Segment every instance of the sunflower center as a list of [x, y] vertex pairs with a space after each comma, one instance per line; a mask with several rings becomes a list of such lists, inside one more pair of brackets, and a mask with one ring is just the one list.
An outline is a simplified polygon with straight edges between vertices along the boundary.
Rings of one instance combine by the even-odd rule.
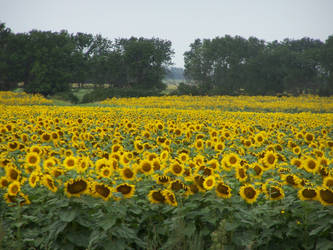
[[291, 185], [296, 185], [296, 183], [293, 177], [294, 176], [288, 175], [286, 178], [287, 183]]
[[256, 194], [256, 191], [251, 187], [247, 187], [244, 189], [244, 193], [247, 198], [250, 199], [254, 198]]
[[29, 162], [29, 163], [33, 164], [37, 162], [37, 157], [33, 156], [31, 156], [31, 158], [30, 156], [28, 160]]
[[237, 161], [236, 157], [232, 156], [232, 158], [231, 156], [229, 160], [230, 164], [235, 164]]
[[10, 176], [12, 180], [16, 180], [18, 176], [18, 173], [14, 170], [13, 169], [10, 173]]
[[129, 193], [130, 193], [132, 188], [130, 186], [126, 185], [122, 185], [118, 187], [117, 190], [119, 192], [120, 192], [125, 195]]
[[212, 186], [213, 185], [213, 181], [210, 179], [206, 181], [206, 185], [208, 186]]
[[96, 185], [95, 189], [97, 193], [106, 198], [110, 194], [110, 190], [106, 187], [103, 185]]
[[146, 162], [146, 163], [143, 164], [142, 168], [145, 172], [149, 172], [151, 169], [151, 165], [150, 164]]
[[275, 187], [272, 187], [271, 190], [271, 196], [273, 199], [276, 198], [280, 197], [282, 195], [279, 189]]
[[87, 187], [87, 183], [83, 180], [78, 180], [80, 181], [76, 181], [71, 184], [68, 184], [67, 189], [69, 193], [73, 194], [77, 194], [83, 192]]
[[245, 172], [243, 168], [240, 168], [238, 172], [240, 177], [242, 178], [246, 177]]
[[226, 195], [229, 194], [229, 188], [226, 186], [222, 184], [220, 184], [217, 186], [217, 190], [219, 193], [226, 194]]
[[309, 167], [307, 168], [314, 169], [316, 168], [316, 163], [312, 160], [310, 160], [307, 165]]
[[275, 160], [276, 159], [274, 155], [269, 155], [267, 159], [268, 163], [270, 164], [274, 164]]
[[155, 201], [162, 202], [166, 199], [165, 198], [161, 193], [160, 191], [157, 191], [152, 193], [152, 197]]
[[323, 190], [320, 190], [320, 196], [323, 200], [324, 201], [332, 205], [333, 203], [333, 192], [331, 190], [327, 189]]
[[18, 192], [18, 188], [15, 184], [11, 189], [12, 193], [17, 193]]
[[124, 176], [127, 178], [132, 178], [133, 176], [133, 172], [129, 169], [128, 168], [124, 170]]
[[304, 197], [309, 198], [314, 198], [316, 195], [316, 191], [312, 189], [304, 189], [302, 193]]

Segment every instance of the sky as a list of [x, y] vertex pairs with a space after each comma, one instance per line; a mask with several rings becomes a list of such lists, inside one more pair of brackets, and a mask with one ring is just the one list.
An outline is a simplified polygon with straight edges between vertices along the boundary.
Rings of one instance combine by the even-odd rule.
[[100, 34], [107, 39], [138, 37], [166, 39], [172, 41], [172, 47], [175, 52], [173, 60], [175, 67], [184, 67], [183, 53], [189, 50], [189, 46], [196, 39], [210, 39], [227, 35], [240, 36], [246, 39], [253, 36], [268, 42], [276, 40], [280, 41], [286, 38], [297, 39], [308, 37], [325, 41], [333, 32], [333, 0], [215, 0], [125, 0], [36, 0], [0, 0], [0, 22], [4, 22], [14, 33], [28, 32], [33, 29], [57, 32], [61, 30], [66, 30], [70, 33], [84, 32], [82, 33]]

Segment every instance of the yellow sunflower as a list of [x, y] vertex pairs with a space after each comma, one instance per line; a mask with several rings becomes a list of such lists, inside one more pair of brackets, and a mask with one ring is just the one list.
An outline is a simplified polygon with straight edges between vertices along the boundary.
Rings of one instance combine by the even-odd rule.
[[125, 167], [121, 169], [120, 172], [121, 178], [124, 180], [134, 180], [135, 178], [135, 172], [131, 169], [133, 168], [127, 167]]
[[302, 160], [302, 165], [305, 170], [310, 173], [315, 173], [317, 172], [319, 168], [319, 164], [317, 160], [311, 157], [307, 157], [306, 159]]
[[215, 191], [217, 195], [218, 196], [222, 198], [230, 198], [232, 194], [231, 193], [232, 189], [227, 185], [221, 181], [219, 181], [215, 187]]
[[207, 190], [212, 190], [210, 189], [214, 188], [215, 184], [216, 184], [215, 177], [213, 176], [209, 176], [205, 178], [203, 183], [203, 187]]
[[53, 192], [56, 192], [58, 189], [56, 185], [55, 184], [54, 180], [52, 176], [48, 174], [47, 174], [42, 177], [42, 184], [46, 187]]
[[112, 188], [105, 184], [99, 183], [98, 182], [94, 182], [92, 186], [92, 188], [93, 196], [101, 198], [106, 201], [110, 199], [112, 195]]
[[21, 188], [21, 183], [18, 181], [15, 181], [11, 182], [8, 186], [8, 194], [11, 196], [15, 196], [20, 192]]
[[17, 168], [10, 164], [6, 169], [6, 176], [9, 181], [15, 181], [20, 179], [21, 171], [17, 169]]
[[142, 172], [146, 175], [151, 175], [154, 171], [153, 167], [150, 161], [146, 160], [142, 160], [139, 165], [141, 172]]
[[39, 166], [40, 162], [40, 158], [39, 154], [38, 154], [35, 152], [31, 152], [26, 155], [26, 159], [25, 162], [29, 165], [35, 166]]
[[29, 185], [33, 188], [35, 187], [40, 179], [40, 174], [39, 172], [35, 172], [35, 171], [31, 173], [29, 177]]
[[162, 193], [162, 194], [165, 198], [165, 203], [169, 204], [169, 205], [177, 207], [176, 206], [178, 205], [175, 195], [172, 191], [165, 189], [167, 190], [163, 190]]
[[10, 183], [9, 179], [5, 176], [2, 176], [0, 179], [0, 188], [7, 188]]
[[280, 200], [284, 198], [285, 196], [283, 189], [279, 186], [275, 185], [270, 185], [266, 184], [265, 186], [264, 184], [264, 191], [266, 195], [266, 197], [270, 199], [271, 200]]
[[240, 187], [240, 189], [239, 193], [242, 198], [248, 203], [250, 204], [254, 203], [257, 199], [260, 193], [260, 191], [254, 188], [254, 186], [250, 184], [246, 184], [246, 185]]
[[265, 155], [263, 159], [263, 162], [267, 168], [273, 168], [277, 162], [278, 161], [278, 157], [277, 154], [271, 151], [267, 151], [266, 150]]
[[325, 206], [332, 205], [333, 205], [333, 190], [325, 188], [326, 187], [320, 187], [322, 188], [318, 188], [318, 198], [321, 204]]
[[151, 190], [148, 195], [148, 197], [149, 201], [153, 204], [160, 204], [165, 202], [166, 200], [166, 199], [162, 191], [162, 190], [158, 189], [160, 190]]
[[126, 198], [131, 198], [134, 194], [135, 190], [135, 186], [130, 184], [124, 183], [122, 184], [120, 184], [115, 188], [116, 192], [122, 193], [123, 197]]
[[297, 194], [300, 200], [317, 200], [318, 196], [318, 192], [317, 189], [309, 187], [304, 187], [300, 189]]
[[248, 177], [246, 172], [246, 168], [242, 167], [237, 167], [236, 170], [236, 178], [239, 180], [237, 181], [244, 182]]
[[174, 175], [178, 176], [182, 176], [182, 174], [183, 174], [185, 170], [183, 164], [180, 163], [176, 161], [175, 161], [171, 164], [170, 169], [171, 173]]
[[67, 156], [63, 162], [64, 167], [68, 170], [70, 170], [75, 169], [75, 168], [77, 164], [77, 158], [73, 156], [68, 156], [68, 158]]
[[77, 178], [74, 180], [75, 179], [71, 179], [64, 183], [64, 190], [65, 194], [67, 197], [71, 197], [73, 196], [78, 197], [83, 194], [86, 194], [89, 190], [89, 182], [85, 179], [81, 178]]

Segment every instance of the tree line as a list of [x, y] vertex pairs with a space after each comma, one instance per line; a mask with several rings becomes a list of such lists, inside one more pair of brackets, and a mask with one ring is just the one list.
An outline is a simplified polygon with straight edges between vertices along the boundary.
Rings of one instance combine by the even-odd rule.
[[[51, 95], [61, 92], [70, 92], [70, 83], [93, 83], [98, 86], [107, 83], [111, 86], [110, 90], [100, 90], [94, 95], [103, 98], [107, 95], [158, 95], [166, 86], [162, 80], [166, 75], [175, 79], [182, 79], [183, 71], [178, 68], [172, 68], [168, 75], [167, 68], [172, 65], [172, 57], [174, 53], [170, 40], [140, 38], [132, 37], [128, 39], [121, 38], [110, 40], [101, 36], [83, 33], [70, 34], [65, 30], [58, 32], [33, 30], [27, 33], [14, 33], [5, 24], [0, 22], [0, 90], [8, 90], [16, 88], [18, 82], [24, 82], [24, 90], [29, 93], [40, 93], [44, 95]], [[174, 94], [210, 95], [237, 95], [241, 94], [256, 95], [274, 95], [311, 93], [322, 95], [333, 95], [333, 35], [324, 42], [308, 38], [304, 38], [296, 40], [287, 39], [280, 41], [266, 42], [255, 37], [245, 39], [239, 36], [226, 36], [209, 39], [197, 39], [190, 45], [190, 49], [184, 53], [185, 70], [185, 83], [180, 84]]]
[[297, 40], [285, 39], [280, 42], [277, 41], [269, 42], [253, 37], [246, 39], [239, 36], [234, 37], [227, 35], [225, 36], [212, 39], [195, 40], [190, 46], [190, 50], [184, 53], [185, 69], [185, 76], [193, 84], [182, 84], [179, 89], [179, 92], [193, 94], [222, 94], [237, 95], [241, 94], [258, 95], [267, 95], [286, 94], [297, 95], [307, 93], [326, 95], [333, 95], [333, 36], [331, 36], [324, 42], [305, 37]]
[[124, 88], [147, 89], [159, 91], [166, 87], [162, 82], [167, 66], [171, 65], [171, 60], [174, 53], [170, 41], [153, 38], [149, 39], [132, 37], [128, 39], [116, 39], [112, 41], [105, 38], [100, 35], [95, 35], [82, 33], [70, 34], [65, 30], [57, 32], [32, 30], [28, 33], [13, 33], [4, 23], [0, 23], [0, 90], [9, 90], [15, 88], [18, 82], [24, 82], [24, 90], [29, 93], [40, 93], [44, 95], [49, 95], [70, 90], [70, 83], [93, 83], [99, 85], [108, 83], [115, 88]]

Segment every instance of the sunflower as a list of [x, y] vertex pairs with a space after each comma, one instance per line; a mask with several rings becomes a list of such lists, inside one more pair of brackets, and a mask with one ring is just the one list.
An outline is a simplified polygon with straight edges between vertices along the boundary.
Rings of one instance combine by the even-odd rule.
[[246, 184], [246, 185], [240, 187], [240, 192], [239, 190], [240, 195], [246, 202], [250, 204], [254, 203], [257, 199], [258, 196], [260, 192], [253, 187], [254, 186], [250, 184]]
[[231, 196], [231, 190], [230, 186], [227, 185], [221, 181], [220, 182], [219, 181], [215, 187], [215, 191], [217, 195], [218, 196], [222, 198], [230, 198]]
[[297, 168], [301, 168], [302, 164], [302, 161], [301, 160], [297, 158], [293, 158], [291, 161], [291, 164], [296, 166]]
[[163, 162], [167, 161], [167, 160], [169, 157], [169, 152], [167, 150], [163, 150], [160, 155], [160, 159], [162, 163]]
[[39, 175], [41, 174], [39, 172], [35, 172], [35, 171], [31, 173], [29, 177], [29, 184], [32, 188], [36, 187], [37, 184], [40, 179]]
[[7, 188], [10, 183], [10, 182], [6, 176], [2, 176], [0, 179], [0, 188]]
[[39, 166], [40, 162], [40, 158], [39, 154], [33, 151], [34, 152], [31, 152], [26, 155], [26, 159], [25, 162], [29, 165], [35, 166]]
[[161, 170], [165, 167], [162, 163], [161, 165], [161, 162], [159, 158], [157, 158], [153, 160], [152, 163], [154, 171]]
[[324, 187], [333, 189], [333, 176], [328, 176], [324, 178], [323, 181], [323, 185]]
[[42, 177], [42, 181], [43, 185], [53, 192], [56, 192], [58, 188], [57, 187], [55, 184], [53, 179], [51, 175], [47, 174]]
[[151, 190], [148, 195], [148, 198], [151, 203], [158, 204], [163, 203], [167, 200], [166, 199], [162, 191], [160, 189], [158, 190]]
[[12, 165], [11, 165], [6, 168], [6, 176], [9, 181], [15, 181], [20, 179], [21, 171], [17, 169], [17, 168]]
[[255, 135], [254, 139], [257, 145], [258, 143], [259, 145], [263, 143], [265, 139], [265, 138], [264, 134], [260, 133], [259, 133]]
[[214, 188], [216, 181], [215, 182], [215, 177], [213, 176], [209, 176], [205, 178], [203, 183], [203, 187], [207, 190], [212, 190], [210, 189]]
[[82, 194], [84, 194], [88, 192], [89, 188], [89, 182], [86, 180], [82, 178], [77, 178], [74, 180], [75, 179], [71, 179], [64, 183], [64, 191], [67, 197], [71, 197], [73, 196], [78, 197]]
[[135, 190], [135, 186], [130, 184], [124, 183], [123, 184], [119, 184], [116, 188], [116, 192], [122, 193], [123, 197], [126, 198], [131, 198], [134, 194]]
[[186, 153], [182, 153], [176, 158], [179, 159], [182, 163], [186, 163], [189, 159], [189, 155]]
[[225, 146], [223, 142], [216, 142], [214, 145], [214, 147], [215, 151], [219, 152], [219, 153], [223, 151], [225, 148]]
[[12, 196], [15, 196], [20, 192], [21, 188], [21, 183], [18, 181], [15, 181], [11, 182], [8, 186], [8, 194]]
[[182, 174], [183, 174], [185, 170], [183, 164], [179, 163], [176, 161], [175, 161], [171, 164], [170, 169], [171, 173], [174, 175], [178, 176], [182, 176]]
[[310, 173], [316, 173], [319, 168], [319, 166], [318, 161], [311, 157], [309, 157], [307, 158], [302, 161], [302, 165], [305, 170]]
[[101, 198], [106, 201], [109, 200], [112, 194], [112, 188], [105, 184], [101, 184], [101, 183], [96, 182], [94, 183], [93, 184], [93, 189], [92, 187], [93, 192], [93, 196]]
[[176, 180], [171, 181], [169, 184], [168, 189], [169, 189], [176, 192], [182, 190], [186, 190], [186, 186], [184, 184], [181, 180], [176, 179]]
[[120, 172], [121, 178], [124, 180], [134, 180], [135, 178], [135, 172], [129, 167], [125, 167], [121, 169]]
[[139, 165], [140, 169], [145, 175], [149, 175], [153, 173], [154, 171], [153, 167], [150, 161], [146, 160], [142, 160]]
[[194, 144], [194, 146], [196, 149], [200, 151], [201, 150], [204, 148], [204, 141], [201, 139], [197, 139]]
[[207, 162], [207, 166], [215, 170], [216, 170], [218, 169], [220, 165], [218, 160], [217, 159], [213, 159]]
[[257, 163], [253, 163], [251, 166], [251, 167], [254, 171], [254, 173], [253, 177], [256, 178], [260, 178], [262, 176], [263, 172], [264, 172], [262, 167], [261, 165]]
[[7, 147], [9, 151], [14, 151], [18, 149], [19, 149], [20, 144], [18, 143], [20, 142], [14, 141], [12, 142], [8, 142], [8, 146]]
[[239, 180], [237, 181], [244, 182], [248, 177], [246, 172], [246, 168], [242, 167], [237, 167], [236, 170], [236, 178]]
[[203, 191], [205, 190], [203, 185], [204, 181], [204, 177], [202, 175], [198, 174], [197, 174], [193, 176], [193, 180], [197, 187], [198, 187], [199, 191]]
[[170, 182], [170, 177], [166, 175], [157, 175], [155, 176], [156, 182], [159, 184], [164, 184], [162, 185], [167, 184]]
[[301, 148], [298, 146], [296, 146], [292, 148], [293, 153], [297, 155], [301, 154]]
[[266, 197], [267, 197], [271, 200], [279, 200], [283, 199], [285, 195], [283, 189], [280, 187], [276, 185], [271, 185], [268, 187], [267, 183], [264, 188], [264, 193], [265, 191]]
[[175, 195], [172, 191], [168, 190], [164, 190], [163, 189], [162, 194], [165, 198], [165, 203], [169, 204], [169, 205], [177, 207], [176, 206], [178, 205]]
[[41, 141], [44, 142], [50, 142], [52, 140], [52, 136], [48, 133], [47, 134], [46, 132], [42, 134], [41, 137]]
[[136, 141], [134, 142], [134, 146], [135, 150], [139, 153], [142, 153], [144, 151], [144, 147], [141, 141]]
[[68, 158], [67, 156], [63, 162], [64, 167], [68, 170], [70, 170], [75, 169], [75, 168], [77, 164], [77, 158], [73, 156], [68, 156]]
[[123, 146], [119, 144], [116, 144], [112, 146], [111, 151], [113, 153], [115, 153], [123, 151]]
[[225, 156], [224, 158], [222, 158], [221, 162], [221, 166], [223, 170], [228, 171], [228, 172], [232, 170], [232, 166], [228, 164], [227, 159]]
[[263, 159], [263, 162], [267, 168], [273, 168], [277, 162], [278, 158], [277, 154], [271, 151], [267, 151], [266, 150], [265, 155]]
[[295, 188], [299, 188], [300, 186], [301, 179], [294, 174], [285, 174], [281, 176], [281, 179], [284, 180], [285, 184], [292, 186]]
[[330, 189], [328, 189], [324, 187], [320, 188], [318, 188], [318, 192], [319, 192], [318, 198], [321, 204], [325, 206], [329, 205], [333, 205], [333, 191]]
[[297, 194], [300, 200], [315, 200], [317, 199], [318, 193], [317, 189], [308, 187], [304, 187], [300, 189]]
[[98, 171], [99, 176], [103, 178], [110, 178], [113, 172], [113, 169], [111, 167], [107, 166], [103, 167]]
[[77, 171], [80, 173], [84, 173], [91, 165], [90, 159], [87, 157], [82, 157], [84, 158], [80, 158], [78, 161], [77, 167]]
[[314, 142], [315, 136], [311, 133], [306, 133], [304, 137], [304, 139], [307, 143], [311, 143], [313, 140]]
[[49, 169], [53, 168], [56, 164], [55, 160], [53, 158], [49, 158], [43, 162], [43, 165], [44, 169]]
[[234, 153], [231, 153], [225, 156], [226, 158], [226, 164], [229, 166], [234, 167], [238, 165], [239, 163], [240, 165], [240, 161], [241, 161], [238, 155]]

